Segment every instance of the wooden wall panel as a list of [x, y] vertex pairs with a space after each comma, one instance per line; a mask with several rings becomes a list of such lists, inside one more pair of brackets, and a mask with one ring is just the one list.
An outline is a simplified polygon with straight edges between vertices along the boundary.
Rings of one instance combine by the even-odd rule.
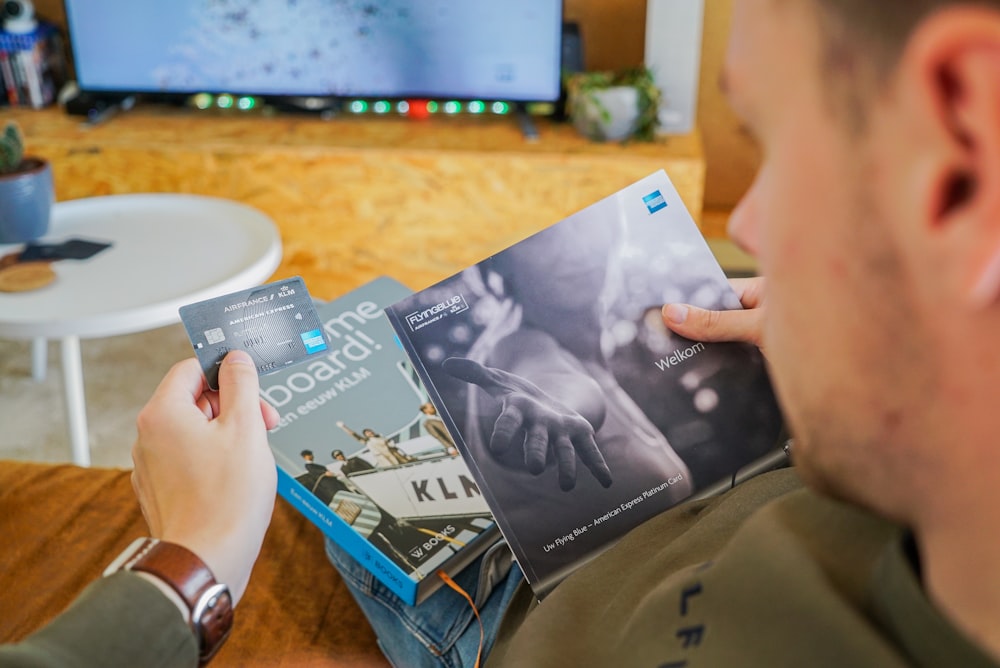
[[646, 5], [644, 0], [564, 0], [564, 19], [579, 23], [584, 46], [585, 64], [588, 70], [613, 69], [632, 66], [642, 63], [644, 56], [645, 22]]
[[718, 85], [729, 35], [732, 0], [706, 0], [699, 96], [698, 123], [702, 131], [706, 158], [706, 181], [705, 208], [730, 210], [750, 185], [758, 167], [760, 156], [755, 144], [741, 129], [739, 121], [730, 108]]

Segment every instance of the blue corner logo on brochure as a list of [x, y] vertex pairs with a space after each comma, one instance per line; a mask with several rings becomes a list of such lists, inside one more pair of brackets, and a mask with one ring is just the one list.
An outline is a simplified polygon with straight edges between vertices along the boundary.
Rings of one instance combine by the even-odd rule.
[[657, 190], [643, 197], [643, 201], [647, 208], [650, 214], [655, 213], [660, 210], [667, 207], [667, 203], [660, 191]]

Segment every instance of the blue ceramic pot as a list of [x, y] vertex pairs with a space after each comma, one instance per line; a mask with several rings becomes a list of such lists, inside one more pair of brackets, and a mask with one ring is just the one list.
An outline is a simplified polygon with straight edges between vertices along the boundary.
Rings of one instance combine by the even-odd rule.
[[54, 197], [54, 187], [50, 163], [37, 158], [26, 157], [20, 171], [9, 174], [0, 174], [0, 244], [7, 244], [27, 242], [44, 236], [48, 231]]

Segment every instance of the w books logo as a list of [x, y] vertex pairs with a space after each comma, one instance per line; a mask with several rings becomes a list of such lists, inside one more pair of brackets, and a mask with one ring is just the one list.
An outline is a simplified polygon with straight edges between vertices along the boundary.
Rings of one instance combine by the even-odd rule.
[[457, 314], [469, 309], [469, 307], [463, 295], [458, 294], [446, 300], [422, 310], [408, 314], [405, 318], [410, 327], [411, 331], [415, 331], [440, 320], [450, 314]]
[[652, 214], [662, 209], [667, 207], [667, 203], [659, 190], [657, 190], [643, 197], [643, 201], [647, 208], [650, 214]]
[[424, 552], [422, 548], [418, 546], [413, 548], [409, 552], [410, 556], [411, 556], [415, 559], [419, 559], [424, 556]]

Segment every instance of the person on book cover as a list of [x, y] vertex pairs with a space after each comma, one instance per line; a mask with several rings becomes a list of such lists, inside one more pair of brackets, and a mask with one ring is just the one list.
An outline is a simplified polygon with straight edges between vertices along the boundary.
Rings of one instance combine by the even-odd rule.
[[354, 473], [372, 470], [376, 468], [362, 458], [357, 456], [347, 458], [341, 450], [337, 449], [331, 452], [332, 462], [327, 465], [327, 469], [332, 472], [349, 476]]
[[439, 441], [447, 454], [453, 457], [458, 456], [458, 451], [453, 440], [444, 423], [438, 416], [437, 411], [432, 402], [426, 402], [420, 405], [420, 410], [424, 415], [422, 423], [423, 428], [431, 435]]
[[369, 428], [364, 428], [360, 434], [347, 427], [343, 421], [336, 421], [337, 426], [364, 445], [372, 455], [378, 468], [387, 468], [407, 463], [414, 461], [411, 457], [395, 446], [391, 439], [386, 438]]
[[347, 490], [348, 486], [341, 480], [328, 471], [327, 467], [316, 462], [313, 451], [306, 449], [300, 452], [306, 472], [296, 477], [296, 479], [326, 505], [330, 504], [337, 492]]
[[[362, 493], [360, 489], [349, 479], [349, 473], [356, 471], [359, 467], [359, 462], [365, 461], [356, 457], [349, 461], [340, 450], [334, 450], [331, 454], [333, 460], [325, 465], [326, 475], [335, 477], [349, 490], [356, 493]], [[369, 471], [375, 468], [369, 464], [365, 462], [363, 462]]]

